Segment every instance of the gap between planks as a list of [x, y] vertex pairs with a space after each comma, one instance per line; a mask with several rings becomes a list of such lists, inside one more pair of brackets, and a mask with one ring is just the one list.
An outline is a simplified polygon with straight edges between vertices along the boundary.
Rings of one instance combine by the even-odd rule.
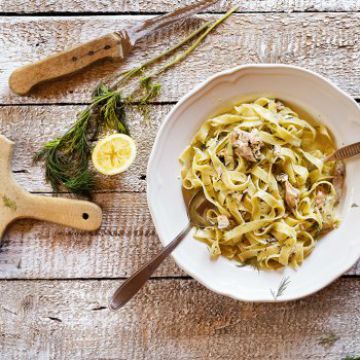
[[[91, 277], [87, 278], [83, 277], [78, 278], [77, 276], [72, 278], [18, 278], [0, 279], [0, 283], [25, 281], [34, 282], [55, 282], [64, 281], [68, 282], [73, 281], [124, 281], [130, 277]], [[180, 276], [164, 276], [150, 277], [149, 281], [164, 281], [181, 280], [185, 280], [198, 281], [190, 276], [178, 275]], [[345, 274], [338, 277], [337, 279], [352, 279], [360, 282], [360, 275], [352, 274]]]
[[[87, 11], [81, 12], [70, 12], [72, 11], [64, 12], [55, 11], [53, 12], [31, 12], [27, 13], [15, 12], [0, 12], [0, 16], [7, 17], [52, 17], [82, 17], [111, 16], [159, 16], [167, 14], [169, 12], [150, 12], [120, 11], [116, 12], [112, 11], [106, 12], [107, 11], [100, 12], [102, 11], [92, 12]], [[245, 10], [241, 11], [236, 11], [235, 14], [304, 14], [315, 14], [324, 13], [329, 14], [333, 13], [338, 14], [359, 13], [360, 10], [351, 10], [347, 11], [341, 10], [305, 11], [298, 10], [284, 11], [264, 11]], [[226, 13], [226, 11], [205, 11], [198, 14], [207, 15], [222, 15]]]
[[[18, 278], [0, 279], [0, 283], [14, 281], [14, 282], [25, 281], [33, 281], [31, 282], [40, 281], [52, 282], [61, 281], [123, 281], [128, 279], [128, 277], [91, 277], [87, 278], [83, 277], [74, 277], [70, 278]], [[190, 280], [197, 281], [190, 276], [178, 275], [180, 276], [164, 276], [150, 277], [149, 281], [158, 281], [163, 280], [167, 281], [176, 280]], [[344, 275], [343, 278], [360, 278], [360, 276], [354, 275]]]
[[[76, 103], [72, 102], [52, 103], [1, 103], [0, 101], [0, 107], [15, 107], [36, 106], [60, 106], [58, 107], [64, 106], [62, 107], [69, 106], [86, 106], [90, 104], [90, 102], [84, 102]], [[178, 101], [151, 101], [147, 104], [154, 106], [177, 105]], [[140, 105], [140, 102], [128, 102], [127, 105], [130, 106], [136, 106]], [[360, 102], [360, 97], [359, 100], [355, 100]]]
[[[36, 14], [40, 13], [45, 14], [64, 14], [69, 15], [78, 12], [92, 15], [109, 13], [116, 14], [138, 15], [139, 13], [152, 15], [163, 14], [181, 6], [193, 4], [196, 0], [124, 0], [114, 2], [110, 0], [77, 0], [71, 3], [67, 0], [47, 1], [28, 1], [25, 8], [24, 1], [18, 0], [1, 0], [0, 5], [1, 11], [6, 14], [20, 14], [29, 13]], [[268, 0], [238, 1], [240, 0], [221, 0], [203, 11], [207, 13], [221, 13], [226, 9], [238, 5], [237, 13], [259, 13], [266, 12], [279, 13], [302, 12], [356, 12], [360, 10], [360, 2], [356, 0], [284, 0], [280, 1]]]
[[[1, 103], [0, 101], [0, 107], [28, 107], [32, 106], [33, 107], [39, 106], [45, 107], [45, 106], [49, 107], [54, 106], [52, 107], [58, 106], [56, 107], [77, 106], [87, 106], [91, 104], [89, 102], [77, 103], [72, 102], [60, 103]], [[179, 101], [151, 101], [147, 104], [150, 106], [175, 106]], [[137, 106], [141, 104], [138, 102], [130, 102], [126, 105], [131, 106]], [[360, 98], [354, 98], [354, 99], [360, 106]]]

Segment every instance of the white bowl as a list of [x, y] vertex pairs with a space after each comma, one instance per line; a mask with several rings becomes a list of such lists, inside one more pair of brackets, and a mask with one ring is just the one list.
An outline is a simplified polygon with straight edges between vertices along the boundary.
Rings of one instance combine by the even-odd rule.
[[[326, 79], [310, 71], [298, 67], [281, 65], [247, 65], [217, 74], [188, 94], [177, 104], [164, 121], [157, 136], [148, 165], [148, 204], [158, 234], [163, 245], [167, 245], [187, 225], [187, 217], [181, 189], [179, 156], [191, 140], [197, 130], [208, 117], [247, 98], [253, 99], [259, 96], [272, 96], [305, 110], [332, 130], [339, 146], [360, 141], [360, 110], [355, 101]], [[207, 245], [195, 240], [190, 233], [173, 253], [174, 260], [182, 269], [209, 289], [221, 294], [245, 301], [275, 301], [270, 289], [275, 292], [284, 278], [288, 277], [289, 285], [278, 301], [294, 300], [311, 294], [326, 286], [354, 265], [360, 256], [360, 237], [358, 233], [357, 223], [360, 217], [360, 187], [360, 160], [347, 161], [346, 190], [338, 211], [343, 224], [337, 229], [331, 232], [317, 243], [316, 248], [299, 269], [295, 270], [289, 268], [273, 272], [257, 271], [249, 267], [237, 267], [235, 263], [222, 257], [215, 261], [210, 260]]]

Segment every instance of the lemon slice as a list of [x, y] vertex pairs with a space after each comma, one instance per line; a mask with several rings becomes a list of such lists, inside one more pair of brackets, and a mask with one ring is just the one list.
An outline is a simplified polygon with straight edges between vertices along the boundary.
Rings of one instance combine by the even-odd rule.
[[92, 162], [97, 171], [105, 175], [115, 175], [123, 172], [128, 169], [133, 162], [136, 156], [136, 145], [132, 138], [127, 135], [121, 134], [113, 134], [99, 141], [95, 147], [92, 154]]

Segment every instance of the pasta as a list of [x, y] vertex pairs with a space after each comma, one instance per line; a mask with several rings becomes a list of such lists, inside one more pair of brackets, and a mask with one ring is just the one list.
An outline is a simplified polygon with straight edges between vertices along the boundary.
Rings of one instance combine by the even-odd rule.
[[281, 102], [273, 99], [260, 98], [253, 102], [240, 104], [228, 112], [207, 120], [196, 134], [193, 140], [180, 157], [182, 185], [188, 191], [202, 190], [213, 207], [206, 214], [208, 226], [201, 228], [196, 228], [194, 237], [208, 244], [211, 256], [214, 260], [221, 255], [239, 262], [244, 265], [252, 265], [258, 268], [273, 270], [288, 266], [295, 268], [301, 265], [314, 248], [316, 240], [322, 235], [338, 226], [339, 222], [335, 213], [335, 209], [341, 195], [345, 170], [342, 162], [324, 162], [325, 158], [336, 149], [334, 141], [327, 128], [323, 125], [301, 119], [295, 112]]

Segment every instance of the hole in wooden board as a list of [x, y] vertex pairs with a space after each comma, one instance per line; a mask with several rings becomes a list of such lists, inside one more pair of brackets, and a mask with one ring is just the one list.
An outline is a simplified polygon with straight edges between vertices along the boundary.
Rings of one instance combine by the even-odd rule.
[[87, 213], [83, 213], [82, 216], [84, 220], [88, 220], [89, 218], [89, 214]]

